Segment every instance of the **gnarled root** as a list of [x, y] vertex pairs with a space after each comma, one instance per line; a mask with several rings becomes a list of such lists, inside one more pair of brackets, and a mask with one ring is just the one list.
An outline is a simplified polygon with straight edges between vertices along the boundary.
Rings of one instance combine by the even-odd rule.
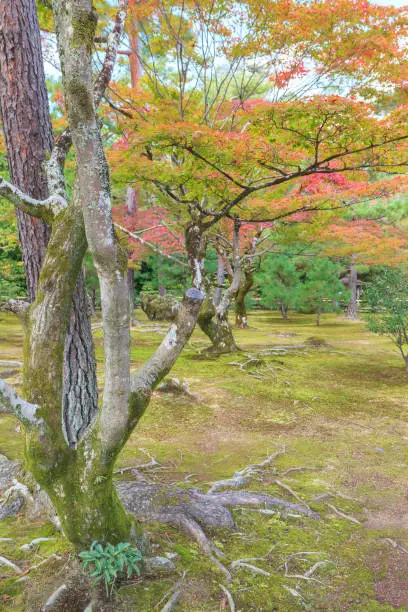
[[223, 556], [207, 536], [203, 529], [225, 528], [231, 530], [235, 528], [234, 520], [228, 508], [245, 506], [254, 507], [272, 508], [285, 515], [295, 514], [318, 519], [319, 515], [303, 505], [291, 503], [274, 497], [267, 494], [244, 491], [226, 491], [219, 493], [204, 493], [197, 489], [187, 489], [170, 486], [137, 482], [125, 482], [118, 484], [118, 490], [124, 506], [142, 521], [155, 521], [168, 524], [181, 529], [198, 543], [200, 547], [226, 576], [227, 582], [231, 580], [230, 572], [217, 557]]

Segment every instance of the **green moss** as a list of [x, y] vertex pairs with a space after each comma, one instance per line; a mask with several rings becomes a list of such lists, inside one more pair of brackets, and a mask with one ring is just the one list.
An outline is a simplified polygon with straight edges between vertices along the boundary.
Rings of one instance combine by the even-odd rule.
[[[322, 520], [262, 515], [249, 509], [234, 511], [237, 534], [211, 533], [226, 556], [225, 565], [239, 558], [265, 557], [253, 563], [269, 572], [272, 576], [256, 576], [244, 569], [237, 570], [229, 587], [238, 609], [249, 611], [345, 610], [377, 612], [399, 609], [377, 600], [376, 582], [384, 580], [397, 564], [391, 560], [396, 551], [384, 538], [390, 538], [408, 547], [407, 533], [393, 518], [405, 504], [408, 428], [407, 377], [389, 340], [370, 335], [361, 323], [348, 323], [339, 317], [324, 314], [320, 330], [315, 329], [313, 316], [297, 315], [285, 322], [274, 313], [249, 314], [250, 330], [235, 330], [237, 343], [250, 354], [271, 346], [302, 343], [314, 335], [328, 344], [263, 359], [276, 373], [264, 371], [261, 380], [230, 365], [240, 355], [196, 359], [196, 350], [188, 345], [170, 375], [186, 380], [195, 397], [155, 393], [149, 407], [119, 458], [119, 467], [146, 463], [145, 447], [163, 466], [153, 474], [156, 480], [206, 488], [211, 480], [226, 478], [247, 465], [261, 461], [269, 454], [286, 444], [286, 451], [265, 474], [262, 482], [255, 480], [250, 487], [296, 501], [273, 482], [278, 477], [322, 515]], [[214, 612], [220, 606], [222, 574], [183, 533], [166, 525], [150, 524], [146, 526], [156, 554], [178, 551], [177, 568], [188, 571], [178, 610]], [[123, 609], [152, 610], [179, 577], [179, 573], [170, 580], [157, 580], [127, 585], [119, 593]], [[162, 335], [144, 331], [153, 327], [140, 312], [136, 313], [143, 326], [132, 331], [132, 368], [144, 362], [161, 342]], [[309, 560], [289, 560], [289, 573], [302, 573], [321, 559], [329, 561], [314, 574], [323, 584], [304, 581], [300, 584], [303, 600], [296, 599], [285, 587], [294, 588], [299, 581], [286, 577], [284, 564], [292, 554], [302, 551], [321, 552]], [[0, 319], [0, 345], [11, 359], [21, 359], [21, 336], [9, 315]], [[21, 459], [22, 435], [13, 433], [14, 420], [1, 417], [0, 451]], [[361, 527], [341, 518], [326, 505], [326, 499], [314, 504], [309, 500], [330, 490], [335, 495], [328, 503], [362, 521]], [[26, 542], [23, 521], [9, 521], [0, 537], [19, 537], [18, 544]], [[100, 385], [103, 380], [101, 330], [95, 333]], [[23, 563], [16, 548], [1, 548], [0, 554]], [[209, 343], [199, 330], [194, 331], [193, 345], [202, 348]], [[386, 518], [386, 524], [363, 523], [379, 513]], [[75, 473], [69, 495], [76, 494], [79, 484]], [[284, 474], [289, 468], [312, 468]], [[18, 609], [18, 592], [15, 601], [8, 609]], [[105, 474], [96, 466], [94, 477]], [[95, 495], [102, 495], [103, 481]]]
[[98, 14], [94, 9], [90, 11], [87, 10], [75, 9], [72, 20], [72, 24], [74, 32], [72, 38], [72, 43], [73, 47], [81, 47], [85, 45], [89, 53], [92, 50], [98, 18]]
[[84, 83], [78, 78], [73, 78], [66, 84], [67, 96], [69, 101], [70, 115], [70, 121], [74, 130], [81, 122], [92, 120], [95, 114], [92, 95]]

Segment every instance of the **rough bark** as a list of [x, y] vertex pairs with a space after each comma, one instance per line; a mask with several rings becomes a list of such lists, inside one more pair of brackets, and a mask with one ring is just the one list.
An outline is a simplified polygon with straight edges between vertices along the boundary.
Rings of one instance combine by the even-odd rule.
[[[189, 259], [194, 264], [193, 287], [187, 291], [179, 310], [177, 319], [152, 357], [130, 378], [130, 340], [126, 256], [116, 238], [112, 224], [109, 174], [101, 138], [95, 103], [99, 96], [93, 92], [92, 48], [96, 19], [91, 0], [54, 1], [54, 12], [71, 134], [76, 156], [76, 178], [72, 201], [52, 210], [46, 202], [35, 202], [35, 213], [43, 210], [51, 224], [51, 234], [40, 275], [36, 298], [27, 313], [23, 376], [23, 400], [0, 382], [0, 410], [20, 418], [26, 430], [26, 463], [36, 480], [49, 496], [57, 511], [64, 532], [77, 549], [87, 548], [93, 540], [114, 543], [132, 538], [137, 529], [118, 498], [112, 479], [115, 460], [148, 405], [153, 390], [170, 370], [192, 333], [203, 298], [201, 287], [205, 243], [200, 226], [193, 222], [186, 230]], [[102, 407], [79, 440], [68, 445], [64, 436], [63, 393], [63, 361], [66, 331], [69, 322], [73, 295], [87, 245], [92, 255], [100, 282], [105, 354], [105, 382]], [[125, 19], [127, 0], [120, 0], [118, 15], [105, 58], [113, 69], [115, 54]], [[27, 197], [13, 191], [14, 202], [22, 207], [27, 205]], [[54, 184], [61, 185], [58, 168], [51, 159], [52, 170], [57, 170]], [[105, 82], [110, 80], [105, 64], [102, 72]]]
[[358, 276], [356, 264], [355, 260], [355, 256], [353, 255], [350, 262], [349, 281], [348, 283], [351, 294], [350, 301], [347, 307], [346, 318], [353, 320], [358, 320]]
[[[44, 163], [53, 146], [53, 139], [43, 65], [40, 34], [35, 0], [18, 0], [11, 2], [0, 0], [0, 109], [6, 142], [9, 168], [12, 183], [26, 194], [38, 200], [45, 200], [49, 195]], [[65, 348], [64, 367], [64, 429], [69, 443], [75, 443], [95, 414], [97, 407], [96, 371], [90, 322], [87, 311], [85, 284], [80, 277], [74, 297]], [[28, 293], [31, 303], [35, 297], [46, 248], [50, 235], [50, 229], [43, 219], [34, 218], [16, 207], [19, 236], [21, 244]], [[58, 200], [58, 196], [52, 196], [49, 201]]]
[[[9, 169], [12, 183], [34, 198], [42, 200], [48, 196], [47, 181], [42, 166], [53, 145], [52, 134], [42, 58], [40, 34], [37, 17], [35, 0], [0, 0], [0, 110], [6, 144]], [[16, 209], [19, 236], [22, 247], [23, 259], [29, 298], [32, 303], [35, 295], [41, 267], [50, 233], [48, 225], [40, 219], [35, 219]]]

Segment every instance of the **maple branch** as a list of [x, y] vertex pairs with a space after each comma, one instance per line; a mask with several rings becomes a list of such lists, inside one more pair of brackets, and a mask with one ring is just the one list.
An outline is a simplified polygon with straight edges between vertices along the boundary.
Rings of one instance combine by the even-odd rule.
[[58, 213], [65, 209], [68, 206], [66, 200], [57, 194], [51, 196], [44, 200], [37, 200], [29, 196], [0, 176], [0, 196], [8, 200], [25, 213], [31, 216], [42, 219], [48, 223], [51, 224]]
[[235, 220], [236, 219], [244, 223], [272, 223], [286, 217], [305, 212], [319, 212], [339, 210], [370, 201], [384, 196], [384, 194], [378, 194], [371, 197], [360, 200], [353, 200], [349, 202], [345, 201], [339, 206], [324, 207], [320, 206], [313, 207], [306, 205], [292, 211], [287, 211], [271, 218], [264, 218], [260, 219], [254, 218], [240, 218], [229, 214], [225, 215], [227, 218]]
[[140, 236], [126, 229], [126, 228], [115, 222], [113, 225], [130, 237], [138, 241], [145, 246], [153, 250], [155, 253], [160, 255], [175, 262], [179, 265], [183, 267], [189, 268], [188, 264], [184, 262], [169, 254], [167, 254], [163, 251], [157, 246], [150, 242], [145, 240]]
[[0, 379], [0, 414], [9, 414], [15, 417], [28, 429], [35, 427], [38, 428], [44, 423], [43, 419], [36, 416], [39, 406], [30, 403], [21, 398], [7, 383]]
[[244, 185], [237, 181], [230, 175], [215, 164], [206, 158], [189, 146], [182, 147], [189, 152], [195, 157], [214, 169], [234, 184], [242, 189], [247, 189], [247, 186]]

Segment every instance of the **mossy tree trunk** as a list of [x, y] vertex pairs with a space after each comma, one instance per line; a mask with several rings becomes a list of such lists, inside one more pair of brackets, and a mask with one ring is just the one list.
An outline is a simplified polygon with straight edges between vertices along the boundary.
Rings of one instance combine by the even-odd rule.
[[[198, 319], [198, 323], [203, 332], [208, 336], [212, 343], [211, 351], [221, 354], [233, 352], [239, 350], [235, 342], [232, 329], [228, 319], [228, 314], [232, 301], [239, 291], [242, 275], [242, 269], [239, 251], [239, 239], [240, 223], [234, 222], [232, 267], [230, 265], [230, 286], [220, 295], [216, 292], [213, 296], [208, 279], [205, 283], [206, 289], [206, 298], [202, 306]], [[219, 265], [217, 273], [217, 288], [219, 290], [221, 277], [225, 273], [219, 259]]]
[[198, 319], [198, 323], [203, 332], [208, 336], [212, 343], [211, 351], [221, 354], [225, 354], [239, 350], [235, 342], [231, 326], [228, 320], [228, 309], [222, 309], [219, 307], [215, 307], [212, 296], [208, 294], [202, 306]]
[[[8, 164], [12, 183], [28, 195], [40, 200], [47, 198], [49, 193], [44, 164], [53, 147], [53, 138], [42, 58], [40, 33], [35, 0], [0, 0], [0, 111], [7, 149]], [[80, 273], [73, 297], [68, 333], [66, 337], [64, 361], [63, 409], [65, 435], [70, 443], [77, 441], [95, 414], [97, 407], [96, 369], [91, 329], [87, 306], [87, 296], [84, 281]], [[16, 208], [19, 236], [21, 244], [29, 301], [34, 301], [51, 228], [43, 219], [33, 217]]]
[[[170, 370], [193, 331], [204, 295], [200, 292], [205, 244], [200, 225], [192, 221], [186, 231], [189, 258], [194, 272], [193, 287], [186, 292], [175, 320], [155, 354], [130, 376], [130, 345], [127, 255], [121, 248], [115, 234], [112, 221], [109, 174], [96, 113], [96, 105], [111, 76], [126, 15], [127, 0], [120, 0], [115, 26], [109, 41], [104, 65], [95, 85], [92, 72], [92, 51], [96, 17], [91, 0], [54, 0], [54, 13], [63, 77], [65, 100], [76, 159], [76, 178], [72, 200], [68, 203], [58, 190], [62, 180], [56, 160], [60, 152], [56, 148], [48, 165], [50, 182], [55, 188], [50, 197], [42, 201], [31, 198], [0, 178], [0, 195], [7, 197], [23, 211], [47, 222], [52, 229], [40, 274], [36, 298], [27, 312], [23, 375], [23, 400], [9, 386], [0, 380], [0, 412], [8, 412], [20, 419], [26, 430], [26, 455], [28, 467], [54, 504], [66, 535], [77, 549], [86, 549], [93, 540], [116, 542], [131, 539], [134, 527], [118, 498], [111, 478], [117, 457], [148, 405], [153, 390]], [[74, 292], [87, 246], [93, 258], [100, 283], [105, 355], [105, 381], [101, 408], [77, 440], [68, 442], [64, 434], [63, 399], [64, 348]]]
[[253, 286], [254, 282], [254, 277], [253, 272], [251, 268], [243, 266], [239, 288], [236, 294], [235, 299], [235, 304], [236, 326], [242, 329], [248, 327], [246, 303], [245, 302], [246, 297]]

